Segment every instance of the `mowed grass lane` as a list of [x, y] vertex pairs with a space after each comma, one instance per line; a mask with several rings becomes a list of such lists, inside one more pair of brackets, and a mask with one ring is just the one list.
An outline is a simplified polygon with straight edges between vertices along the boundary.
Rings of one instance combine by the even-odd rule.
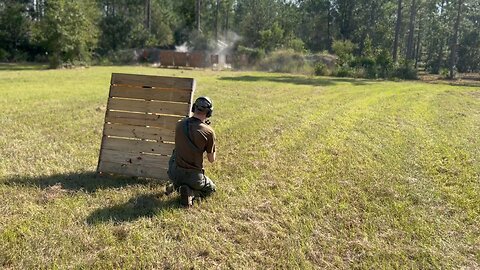
[[[427, 84], [415, 82], [389, 82], [307, 77], [283, 74], [170, 70], [141, 67], [95, 67], [86, 69], [45, 71], [0, 71], [0, 157], [0, 265], [7, 268], [191, 268], [383, 268], [480, 268], [480, 92], [478, 88]], [[164, 186], [157, 181], [127, 178], [94, 178], [111, 72], [118, 72], [193, 77], [198, 80], [196, 95], [208, 95], [214, 100], [215, 110], [212, 121], [218, 137], [218, 162], [207, 166], [207, 172], [220, 188], [212, 198], [189, 210], [180, 209], [176, 196], [162, 196]]]

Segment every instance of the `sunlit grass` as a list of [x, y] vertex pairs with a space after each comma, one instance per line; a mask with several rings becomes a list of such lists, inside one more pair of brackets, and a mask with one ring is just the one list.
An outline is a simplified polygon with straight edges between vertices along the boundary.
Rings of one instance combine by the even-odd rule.
[[[93, 67], [73, 70], [22, 70], [0, 71], [0, 200], [0, 265], [6, 268], [235, 268], [267, 269], [272, 268], [480, 268], [480, 92], [478, 88], [406, 82], [371, 81], [261, 73], [171, 70], [142, 67]], [[214, 100], [215, 110], [212, 121], [218, 137], [218, 162], [207, 167], [207, 173], [217, 184], [219, 193], [190, 210], [180, 209], [176, 196], [161, 196], [164, 186], [158, 181], [126, 178], [96, 178], [95, 173], [111, 72], [117, 72], [192, 77], [197, 79], [196, 96], [207, 95]]]

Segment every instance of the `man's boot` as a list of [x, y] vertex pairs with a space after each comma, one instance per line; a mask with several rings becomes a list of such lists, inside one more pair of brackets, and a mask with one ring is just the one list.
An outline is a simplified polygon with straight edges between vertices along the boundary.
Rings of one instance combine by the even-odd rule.
[[193, 204], [193, 193], [191, 189], [187, 186], [186, 185], [182, 185], [181, 187], [180, 185], [180, 190], [181, 204], [186, 207], [191, 207]]
[[165, 195], [167, 195], [167, 196], [171, 194], [172, 192], [173, 194], [174, 189], [174, 185], [171, 183], [167, 184], [167, 185], [165, 189]]

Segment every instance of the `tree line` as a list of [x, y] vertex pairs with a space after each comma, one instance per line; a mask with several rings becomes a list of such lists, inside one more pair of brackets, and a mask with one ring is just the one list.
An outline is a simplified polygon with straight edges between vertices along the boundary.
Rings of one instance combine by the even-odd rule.
[[190, 48], [196, 50], [215, 49], [217, 39], [226, 42], [236, 41], [235, 48], [268, 54], [277, 50], [287, 49], [302, 53], [330, 52], [338, 55], [341, 66], [363, 65], [367, 67], [373, 64], [386, 63], [411, 69], [423, 68], [432, 73], [446, 73], [452, 78], [456, 72], [476, 72], [480, 70], [480, 1], [475, 0], [244, 0], [9, 0], [0, 0], [0, 61], [50, 61], [54, 66], [64, 62], [83, 61], [106, 57], [124, 49], [139, 48], [159, 48], [172, 49], [176, 45], [187, 43]]

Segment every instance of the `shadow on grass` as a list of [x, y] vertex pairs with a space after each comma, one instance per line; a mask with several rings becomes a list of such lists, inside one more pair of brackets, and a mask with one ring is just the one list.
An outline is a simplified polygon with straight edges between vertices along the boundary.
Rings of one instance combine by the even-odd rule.
[[286, 75], [280, 76], [256, 76], [244, 75], [246, 76], [230, 77], [221, 77], [220, 80], [233, 81], [255, 82], [262, 81], [267, 81], [281, 83], [287, 83], [299, 85], [324, 86], [329, 86], [337, 84], [340, 82], [350, 83], [354, 85], [365, 85], [370, 84], [368, 80], [353, 79], [345, 78], [335, 78], [315, 77], [293, 76]]
[[110, 175], [100, 176], [95, 172], [84, 172], [80, 173], [57, 174], [53, 175], [28, 178], [30, 177], [19, 177], [5, 180], [4, 184], [9, 185], [22, 185], [38, 187], [44, 189], [59, 185], [63, 189], [74, 191], [82, 191], [90, 193], [102, 189], [117, 188], [134, 185], [157, 184], [162, 184], [166, 181], [158, 181], [140, 178], [132, 177], [108, 176]]
[[178, 196], [170, 196], [150, 194], [146, 194], [133, 198], [126, 203], [113, 206], [96, 210], [87, 218], [87, 224], [96, 224], [104, 222], [115, 222], [113, 223], [129, 222], [144, 217], [152, 217], [159, 213], [161, 210], [178, 209], [182, 207], [179, 202]]
[[37, 70], [44, 70], [48, 69], [48, 65], [35, 63], [0, 63], [0, 71], [18, 71]]

